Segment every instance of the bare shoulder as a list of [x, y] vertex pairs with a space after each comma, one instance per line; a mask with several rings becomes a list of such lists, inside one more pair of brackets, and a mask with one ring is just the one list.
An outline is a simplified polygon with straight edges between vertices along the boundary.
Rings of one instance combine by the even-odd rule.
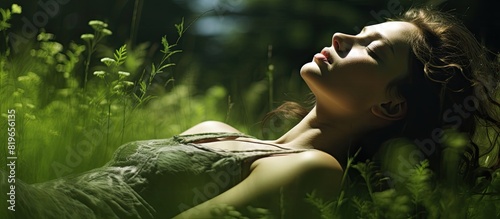
[[204, 203], [179, 215], [174, 218], [199, 218], [192, 215], [208, 215], [208, 212], [215, 206], [222, 204], [233, 206], [242, 209], [249, 205], [268, 209], [279, 217], [282, 208], [282, 204], [288, 208], [287, 213], [294, 216], [288, 218], [310, 218], [310, 212], [313, 211], [310, 204], [304, 202], [307, 194], [313, 191], [317, 191], [317, 197], [326, 200], [330, 200], [340, 191], [340, 183], [342, 176], [342, 168], [335, 158], [321, 151], [312, 150], [293, 154], [261, 158], [253, 163], [251, 173], [241, 182], [227, 191]]
[[329, 154], [319, 150], [311, 150], [303, 152], [292, 155], [289, 159], [297, 159], [297, 162], [299, 162], [303, 165], [304, 165], [306, 169], [316, 169], [318, 168], [325, 169], [338, 172], [338, 171], [342, 172], [342, 168], [340, 164], [337, 160], [337, 159], [332, 156]]
[[339, 162], [332, 156], [324, 152], [317, 150], [310, 150], [302, 152], [293, 154], [288, 154], [285, 156], [275, 156], [259, 159], [252, 168], [256, 168], [258, 165], [267, 166], [288, 166], [290, 167], [285, 169], [294, 169], [302, 171], [306, 171], [322, 169], [326, 171], [342, 172], [342, 168]]
[[279, 186], [285, 186], [294, 184], [300, 187], [294, 189], [306, 190], [319, 189], [330, 194], [334, 194], [340, 190], [340, 185], [343, 172], [342, 167], [336, 159], [327, 153], [317, 150], [312, 150], [283, 156], [275, 156], [263, 158], [256, 161], [252, 167], [252, 173], [260, 180], [266, 179], [267, 183], [274, 184], [279, 184]]
[[263, 207], [275, 212], [279, 211], [279, 206], [276, 206], [281, 197], [285, 197], [285, 205], [288, 206], [288, 213], [294, 215], [294, 218], [310, 218], [310, 213], [314, 209], [306, 201], [307, 195], [315, 191], [316, 197], [326, 201], [330, 201], [338, 195], [341, 190], [341, 184], [343, 173], [342, 167], [336, 159], [330, 155], [324, 152], [316, 150], [307, 151], [283, 156], [275, 156], [258, 159], [257, 164], [246, 181], [254, 187], [255, 193], [263, 195], [254, 198], [253, 203], [262, 203]]
[[217, 121], [204, 121], [190, 128], [182, 133], [181, 134], [181, 135], [192, 134], [202, 133], [213, 132], [237, 132], [239, 133], [240, 131], [233, 127], [225, 123]]

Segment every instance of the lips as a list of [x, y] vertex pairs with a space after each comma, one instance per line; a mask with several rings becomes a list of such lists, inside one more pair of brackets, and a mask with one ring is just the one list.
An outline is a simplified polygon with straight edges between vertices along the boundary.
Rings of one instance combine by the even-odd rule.
[[324, 48], [321, 52], [321, 54], [325, 57], [326, 61], [330, 64], [334, 63], [333, 62], [332, 56], [328, 48]]
[[333, 62], [332, 54], [330, 48], [332, 47], [325, 47], [321, 52], [314, 55], [314, 59], [318, 64], [323, 63], [326, 65], [332, 65], [334, 61]]
[[315, 59], [325, 63], [329, 64], [328, 59], [325, 55], [321, 53], [318, 53], [314, 55], [314, 57]]

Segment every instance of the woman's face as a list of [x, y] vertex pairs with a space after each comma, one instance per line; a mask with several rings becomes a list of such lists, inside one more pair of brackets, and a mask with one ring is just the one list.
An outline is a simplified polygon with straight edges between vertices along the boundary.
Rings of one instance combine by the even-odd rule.
[[412, 34], [418, 34], [417, 27], [410, 23], [393, 21], [365, 27], [358, 35], [350, 35], [339, 33], [333, 35], [331, 47], [326, 47], [319, 53], [314, 56], [313, 61], [304, 65], [301, 70], [301, 75], [316, 96], [317, 106], [321, 105], [332, 113], [339, 115], [348, 114], [369, 110], [374, 105], [390, 101], [391, 96], [386, 89], [388, 84], [393, 80], [406, 74], [409, 64], [409, 56], [410, 52], [409, 39]]

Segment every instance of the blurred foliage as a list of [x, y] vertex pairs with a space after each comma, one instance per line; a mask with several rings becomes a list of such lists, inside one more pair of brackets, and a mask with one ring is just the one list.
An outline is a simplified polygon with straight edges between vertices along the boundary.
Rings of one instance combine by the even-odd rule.
[[[245, 112], [245, 118], [254, 115], [262, 116], [270, 109], [280, 104], [282, 100], [293, 100], [301, 102], [309, 91], [298, 74], [301, 66], [312, 59], [313, 54], [330, 45], [331, 37], [335, 32], [357, 33], [363, 26], [383, 21], [384, 17], [393, 16], [405, 9], [415, 5], [431, 4], [455, 14], [490, 48], [497, 52], [500, 45], [497, 40], [498, 15], [487, 1], [407, 0], [351, 0], [345, 1], [323, 0], [272, 0], [190, 0], [152, 1], [136, 0], [94, 1], [48, 0], [44, 2], [58, 2], [56, 9], [51, 10], [47, 4], [33, 4], [25, 0], [7, 0], [0, 2], [0, 7], [7, 8], [14, 2], [23, 6], [24, 14], [21, 18], [13, 21], [14, 31], [21, 32], [30, 26], [38, 26], [55, 35], [61, 44], [66, 45], [87, 31], [86, 24], [89, 20], [102, 20], [112, 27], [113, 35], [106, 38], [104, 43], [112, 48], [118, 48], [126, 40], [133, 40], [128, 49], [143, 48], [144, 65], [149, 65], [154, 53], [162, 46], [157, 40], [165, 34], [169, 37], [175, 36], [175, 29], [171, 27], [172, 20], [178, 22], [180, 17], [185, 17], [187, 22], [198, 19], [186, 33], [182, 42], [183, 56], [175, 60], [179, 70], [176, 79], [180, 79], [185, 75], [182, 71], [191, 72], [195, 78], [193, 82], [199, 92], [204, 92], [216, 83], [226, 87], [233, 102], [235, 111]], [[267, 100], [270, 85], [265, 74], [270, 63], [274, 66], [272, 107]], [[256, 121], [249, 120], [244, 122], [257, 131]], [[251, 88], [253, 95], [243, 95]], [[272, 55], [268, 56], [269, 46], [272, 46]], [[172, 42], [176, 38], [169, 38]], [[40, 14], [45, 14], [46, 19]]]

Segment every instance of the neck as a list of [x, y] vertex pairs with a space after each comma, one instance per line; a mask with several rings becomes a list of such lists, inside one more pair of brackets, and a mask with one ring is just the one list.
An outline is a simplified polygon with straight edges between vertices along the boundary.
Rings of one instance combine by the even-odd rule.
[[339, 162], [344, 163], [346, 161], [351, 140], [354, 136], [354, 131], [355, 129], [352, 124], [348, 124], [347, 122], [328, 118], [324, 118], [318, 115], [325, 115], [322, 113], [318, 113], [318, 108], [314, 107], [305, 118], [301, 120], [298, 124], [274, 142], [275, 144], [279, 144], [285, 147], [300, 149], [315, 149], [323, 151], [335, 157]]

